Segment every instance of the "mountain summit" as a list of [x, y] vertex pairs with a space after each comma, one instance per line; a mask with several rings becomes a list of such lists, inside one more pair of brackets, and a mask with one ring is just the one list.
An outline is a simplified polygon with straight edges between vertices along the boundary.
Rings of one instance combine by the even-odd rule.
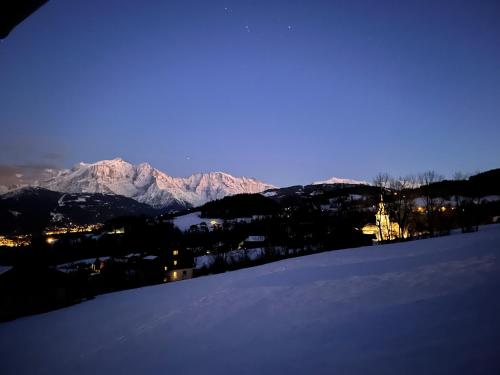
[[67, 193], [97, 193], [114, 194], [132, 198], [139, 202], [148, 204], [156, 208], [198, 206], [211, 200], [223, 198], [224, 196], [245, 193], [257, 193], [275, 187], [252, 178], [244, 177], [237, 177], [221, 172], [197, 173], [186, 178], [172, 177], [146, 163], [134, 165], [120, 158], [105, 160], [90, 164], [86, 163], [79, 163], [71, 169], [61, 171], [55, 176], [39, 183], [39, 186], [50, 190]]
[[335, 177], [331, 177], [330, 179], [323, 181], [319, 181], [311, 183], [314, 185], [331, 184], [338, 184], [363, 185], [370, 185], [370, 183], [363, 181], [358, 180], [341, 178]]

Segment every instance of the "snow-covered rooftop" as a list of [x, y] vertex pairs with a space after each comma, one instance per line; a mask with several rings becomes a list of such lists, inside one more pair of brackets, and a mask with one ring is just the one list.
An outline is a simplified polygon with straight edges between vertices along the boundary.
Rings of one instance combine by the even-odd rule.
[[163, 373], [202, 374], [345, 374], [500, 373], [500, 262], [500, 224], [481, 228], [480, 233], [462, 234], [419, 241], [330, 252], [301, 257], [222, 274], [99, 296], [93, 300], [63, 309], [0, 324], [0, 352], [2, 356], [2, 374], [110, 374]]
[[265, 241], [265, 236], [257, 235], [251, 235], [247, 237], [245, 241], [248, 242], [261, 242]]

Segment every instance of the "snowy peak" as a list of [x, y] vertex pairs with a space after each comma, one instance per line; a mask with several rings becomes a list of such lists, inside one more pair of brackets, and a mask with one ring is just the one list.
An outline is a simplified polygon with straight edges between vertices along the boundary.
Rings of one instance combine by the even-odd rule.
[[210, 200], [219, 199], [225, 196], [243, 193], [258, 193], [274, 186], [264, 183], [253, 178], [241, 177], [235, 177], [223, 172], [198, 173], [185, 178], [172, 177], [146, 163], [134, 165], [120, 158], [110, 160], [103, 160], [92, 164], [82, 163], [75, 165], [72, 169], [59, 172], [56, 176], [44, 181], [40, 182], [40, 186], [51, 190], [68, 193], [96, 193], [115, 194], [129, 197], [157, 208], [162, 208], [170, 206], [195, 206], [203, 204]]
[[195, 205], [199, 205], [211, 200], [220, 199], [224, 197], [224, 196], [245, 193], [259, 193], [272, 187], [271, 185], [264, 183], [253, 178], [243, 177], [235, 177], [223, 172], [210, 172], [208, 173], [201, 173], [195, 174], [183, 180], [185, 184], [185, 189], [197, 196]]
[[135, 168], [132, 164], [126, 162], [120, 159], [100, 161], [92, 164], [80, 163], [76, 165], [70, 170], [61, 171], [58, 175], [45, 181], [40, 182], [41, 186], [48, 189], [68, 193], [104, 193], [121, 195], [131, 197], [137, 193], [138, 191], [133, 182], [136, 173]]
[[361, 185], [359, 184], [365, 185], [369, 185], [369, 183], [365, 181], [356, 180], [352, 179], [348, 179], [335, 177], [331, 177], [330, 179], [323, 181], [321, 181], [313, 182], [313, 185], [330, 184], [342, 184]]

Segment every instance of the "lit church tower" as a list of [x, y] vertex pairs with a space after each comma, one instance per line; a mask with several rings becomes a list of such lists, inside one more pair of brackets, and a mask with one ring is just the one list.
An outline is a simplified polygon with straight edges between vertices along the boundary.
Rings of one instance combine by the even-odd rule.
[[[381, 197], [375, 217], [375, 224], [368, 224], [364, 226], [362, 230], [364, 234], [376, 235], [376, 241], [378, 242], [390, 240], [393, 240], [399, 237], [399, 227], [398, 223], [390, 221], [389, 213], [387, 212], [385, 204], [381, 194]], [[407, 237], [404, 233], [402, 237]]]

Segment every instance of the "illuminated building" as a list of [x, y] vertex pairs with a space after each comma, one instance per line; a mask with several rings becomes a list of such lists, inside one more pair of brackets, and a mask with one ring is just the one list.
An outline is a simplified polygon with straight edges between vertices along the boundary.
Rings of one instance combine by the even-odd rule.
[[169, 271], [166, 272], [166, 277], [164, 278], [164, 282], [180, 281], [181, 280], [189, 279], [193, 277], [193, 268], [191, 267], [192, 268], [187, 268], [177, 269]]
[[[375, 217], [375, 224], [368, 224], [363, 227], [362, 230], [363, 233], [369, 235], [375, 235], [377, 242], [396, 239], [400, 237], [400, 229], [398, 223], [390, 221], [390, 217], [386, 210], [382, 197], [381, 197]], [[402, 238], [406, 238], [408, 234], [405, 229], [402, 234]]]
[[177, 249], [171, 251], [172, 258], [166, 258], [170, 266], [164, 266], [165, 277], [164, 278], [164, 282], [178, 281], [192, 278], [193, 274], [193, 261], [192, 257], [185, 251], [182, 252]]

